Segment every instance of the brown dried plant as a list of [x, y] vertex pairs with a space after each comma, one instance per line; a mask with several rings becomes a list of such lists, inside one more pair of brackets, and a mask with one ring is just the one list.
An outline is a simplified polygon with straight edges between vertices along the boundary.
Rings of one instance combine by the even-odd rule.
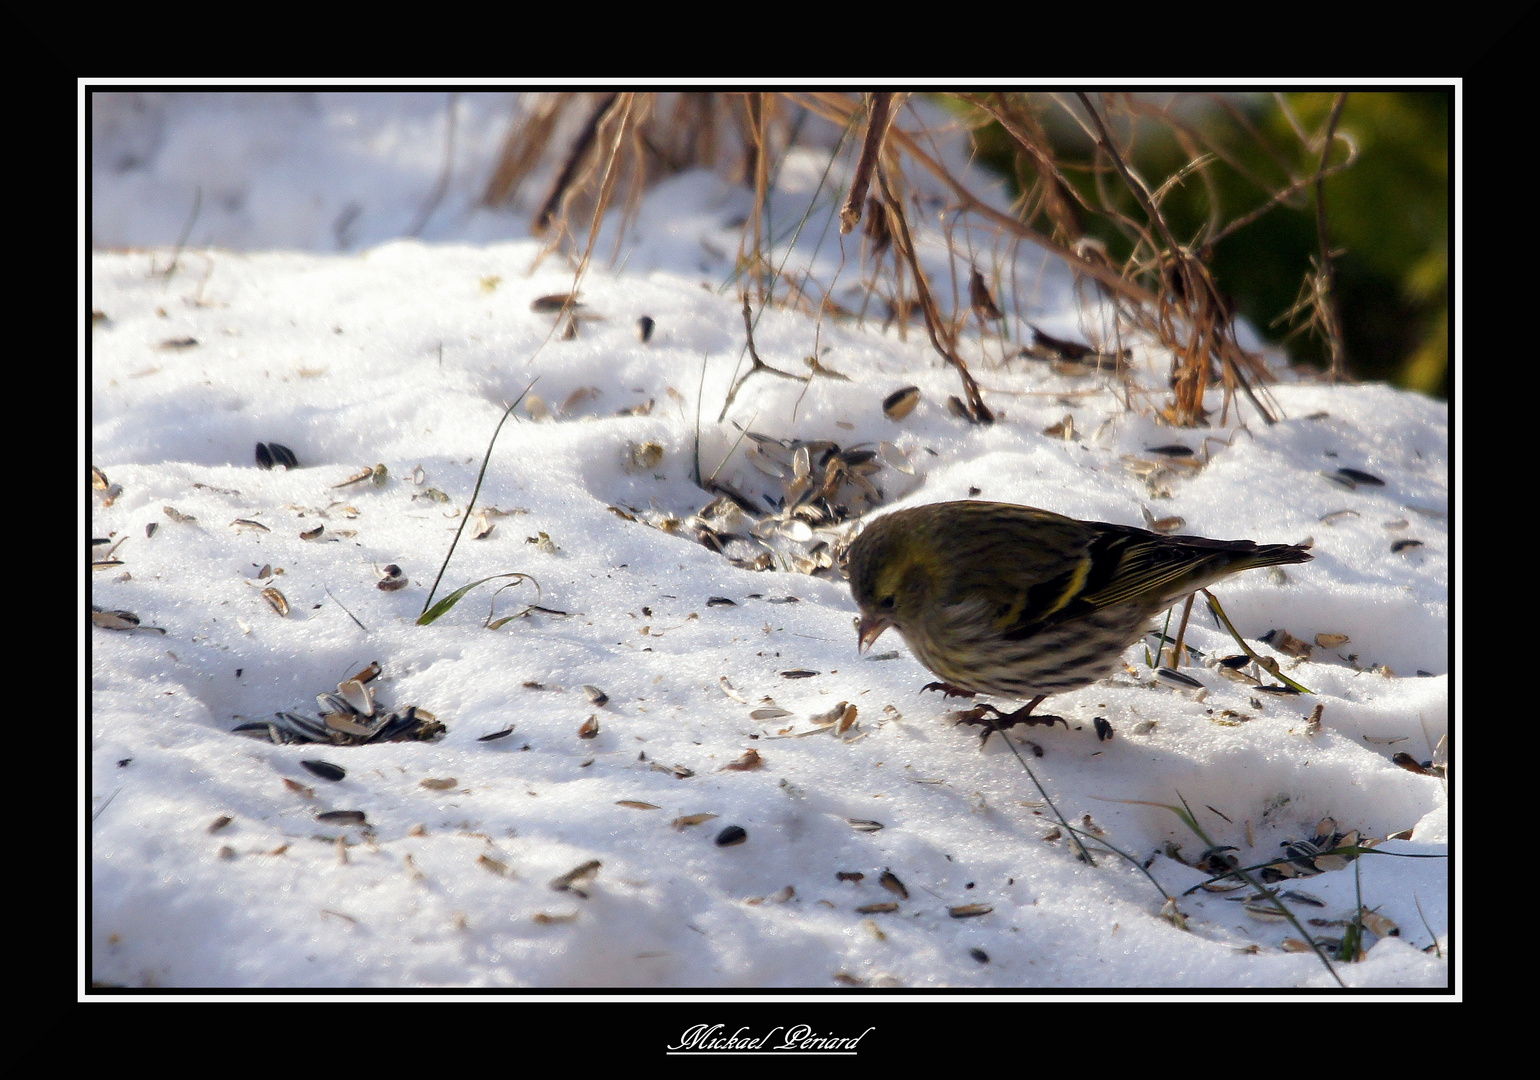
[[[1277, 410], [1264, 396], [1270, 375], [1260, 357], [1238, 344], [1231, 306], [1216, 284], [1208, 263], [1215, 244], [1277, 207], [1315, 199], [1320, 252], [1293, 316], [1330, 341], [1334, 375], [1341, 371], [1341, 335], [1332, 297], [1332, 252], [1328, 242], [1322, 181], [1353, 159], [1336, 153], [1340, 99], [1323, 133], [1297, 132], [1317, 164], [1299, 176], [1276, 154], [1284, 182], [1272, 183], [1169, 104], [1141, 95], [978, 93], [939, 94], [971, 125], [997, 124], [1013, 151], [1021, 193], [1010, 213], [999, 211], [948, 169], [936, 147], [940, 138], [898, 92], [846, 93], [820, 91], [704, 93], [613, 92], [537, 94], [512, 127], [484, 199], [490, 204], [508, 201], [525, 186], [544, 184], [534, 221], [550, 252], [563, 248], [575, 258], [574, 294], [593, 253], [601, 220], [620, 192], [624, 198], [620, 234], [624, 235], [647, 186], [664, 176], [691, 167], [732, 168], [755, 195], [741, 234], [735, 281], [744, 302], [809, 305], [817, 312], [864, 317], [874, 300], [903, 334], [916, 313], [936, 353], [958, 373], [963, 392], [956, 405], [975, 424], [994, 419], [958, 343], [969, 314], [1004, 344], [1012, 298], [1001, 293], [1002, 278], [965, 243], [952, 243], [958, 221], [984, 225], [1013, 245], [1027, 240], [1066, 261], [1082, 284], [1116, 307], [1115, 336], [1136, 335], [1171, 354], [1170, 397], [1153, 410], [1173, 426], [1206, 425], [1205, 391], [1222, 387], [1221, 424], [1239, 394], [1270, 424]], [[811, 117], [831, 124], [839, 145], [860, 145], [838, 218], [842, 236], [860, 230], [865, 298], [857, 312], [835, 302], [829, 284], [786, 273], [773, 261], [765, 214], [776, 169]], [[917, 256], [912, 222], [920, 210], [910, 178], [919, 172], [939, 181], [949, 200], [940, 213], [951, 250], [953, 303], [949, 314]], [[1149, 180], [1134, 165], [1140, 139], [1153, 122], [1187, 155], [1180, 169]], [[1202, 187], [1207, 217], [1193, 235], [1177, 236], [1163, 204], [1184, 184]], [[1216, 175], [1224, 168], [1259, 192], [1253, 206], [1226, 219]], [[1070, 160], [1047, 133], [1049, 120], [1063, 127], [1066, 120], [1079, 128], [1089, 149], [1082, 159]], [[1129, 253], [1116, 265], [1087, 226], [1093, 221], [1123, 237]], [[1249, 122], [1230, 103], [1217, 99], [1239, 127]]]

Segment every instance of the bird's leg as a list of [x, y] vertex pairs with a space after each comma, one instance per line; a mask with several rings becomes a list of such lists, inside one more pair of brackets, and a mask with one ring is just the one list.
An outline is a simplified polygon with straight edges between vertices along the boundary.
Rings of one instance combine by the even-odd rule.
[[995, 707], [986, 703], [956, 713], [956, 723], [979, 725], [986, 728], [981, 737], [981, 743], [986, 741], [991, 732], [1022, 724], [1051, 726], [1055, 722], [1061, 723], [1068, 729], [1068, 722], [1063, 717], [1048, 714], [1032, 715], [1033, 709], [1045, 699], [1047, 695], [1039, 695], [1024, 706], [1010, 713], [1003, 713]]

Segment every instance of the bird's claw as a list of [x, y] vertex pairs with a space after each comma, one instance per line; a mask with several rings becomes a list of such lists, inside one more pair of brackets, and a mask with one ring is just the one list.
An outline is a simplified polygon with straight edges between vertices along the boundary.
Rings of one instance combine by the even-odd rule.
[[931, 682], [921, 688], [921, 693], [934, 690], [942, 692], [946, 698], [958, 697], [971, 698], [976, 697], [976, 692], [968, 690], [943, 682]]
[[1003, 713], [991, 704], [982, 704], [954, 713], [956, 724], [978, 725], [986, 728], [983, 734], [985, 740], [991, 731], [1004, 729], [1019, 725], [1038, 726], [1050, 726], [1057, 722], [1069, 728], [1067, 720], [1060, 716], [1049, 714], [1032, 714], [1030, 705], [1009, 713]]

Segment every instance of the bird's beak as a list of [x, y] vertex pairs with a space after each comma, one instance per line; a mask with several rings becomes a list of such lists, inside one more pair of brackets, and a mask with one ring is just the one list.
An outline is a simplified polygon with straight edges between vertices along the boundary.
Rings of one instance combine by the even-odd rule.
[[857, 623], [858, 637], [858, 652], [864, 652], [869, 649], [881, 634], [892, 625], [890, 621], [879, 616], [863, 615]]

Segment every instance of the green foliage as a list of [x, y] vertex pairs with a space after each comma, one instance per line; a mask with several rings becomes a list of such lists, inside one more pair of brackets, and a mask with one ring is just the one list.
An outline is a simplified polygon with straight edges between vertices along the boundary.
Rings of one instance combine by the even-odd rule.
[[[1348, 348], [1356, 373], [1447, 397], [1448, 337], [1449, 131], [1451, 95], [1443, 90], [1351, 93], [1339, 128], [1357, 143], [1360, 156], [1351, 168], [1326, 181], [1326, 201], [1332, 244], [1347, 251], [1341, 259], [1338, 296]], [[1289, 102], [1306, 125], [1317, 128], [1330, 108], [1331, 94], [1289, 94]], [[1281, 131], [1282, 115], [1276, 111], [1267, 120], [1272, 131]]]
[[[1389, 381], [1431, 394], [1448, 396], [1448, 336], [1449, 123], [1452, 92], [1431, 90], [1357, 92], [1349, 94], [1329, 162], [1338, 165], [1348, 157], [1343, 136], [1356, 148], [1357, 159], [1325, 182], [1328, 235], [1334, 253], [1335, 291], [1349, 369], [1356, 377]], [[1122, 114], [1114, 134], [1151, 190], [1162, 190], [1161, 209], [1181, 242], [1201, 247], [1208, 235], [1265, 204], [1275, 193], [1313, 175], [1320, 158], [1319, 140], [1335, 98], [1334, 93], [1283, 94], [1283, 106], [1270, 94], [1189, 97], [1144, 95]], [[1296, 359], [1325, 365], [1328, 345], [1290, 313], [1319, 258], [1314, 185], [1309, 183], [1205, 252], [1216, 281], [1242, 316], [1274, 339], [1292, 335], [1287, 347]], [[1088, 205], [1143, 220], [1136, 202], [1103, 162], [1097, 163], [1083, 130], [1046, 94], [1028, 98], [1051, 143], [1058, 167]], [[980, 157], [1012, 180], [1019, 192], [1031, 192], [1041, 177], [1032, 161], [995, 122], [976, 129]], [[1118, 261], [1134, 250], [1132, 233], [1103, 212], [1081, 210], [1086, 232], [1105, 242]], [[1210, 155], [1204, 165], [1163, 188], [1200, 154]]]

